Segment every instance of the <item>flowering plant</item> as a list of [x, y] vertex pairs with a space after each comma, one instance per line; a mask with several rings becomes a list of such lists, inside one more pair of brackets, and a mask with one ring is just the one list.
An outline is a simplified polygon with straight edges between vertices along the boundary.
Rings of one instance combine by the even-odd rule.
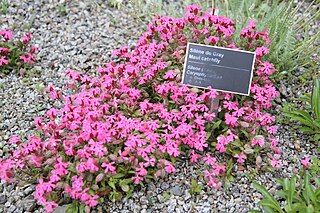
[[[36, 127], [43, 133], [39, 136], [32, 136], [27, 143], [21, 143], [18, 137], [11, 138], [11, 142], [19, 145], [19, 149], [13, 152], [12, 158], [4, 160], [0, 163], [0, 178], [11, 182], [17, 178], [30, 179], [32, 176], [37, 183], [35, 197], [50, 213], [62, 197], [68, 196], [76, 201], [69, 207], [74, 209], [95, 207], [107, 194], [111, 200], [121, 199], [123, 193], [130, 194], [137, 184], [143, 185], [143, 181], [161, 177], [167, 173], [176, 172], [174, 164], [176, 158], [182, 155], [189, 155], [191, 162], [203, 162], [207, 167], [203, 173], [208, 185], [219, 189], [221, 185], [221, 178], [226, 172], [226, 162], [218, 162], [214, 154], [225, 153], [236, 159], [239, 164], [249, 162], [257, 152], [280, 154], [276, 139], [270, 136], [265, 138], [264, 134], [271, 135], [277, 131], [273, 123], [275, 119], [265, 110], [272, 106], [272, 99], [279, 96], [268, 76], [276, 71], [271, 63], [262, 61], [262, 56], [268, 52], [267, 46], [269, 42], [267, 31], [256, 32], [254, 21], [241, 31], [242, 42], [238, 44], [233, 43], [234, 31], [234, 22], [225, 17], [205, 13], [197, 6], [191, 5], [186, 8], [187, 14], [182, 18], [156, 17], [140, 39], [135, 49], [130, 52], [128, 47], [123, 47], [113, 53], [122, 60], [119, 64], [111, 62], [104, 68], [98, 69], [100, 76], [92, 78], [79, 72], [66, 71], [72, 81], [67, 83], [67, 88], [75, 90], [75, 94], [63, 96], [63, 91], [59, 91], [51, 85], [47, 88], [51, 98], [62, 101], [64, 106], [60, 109], [51, 108], [43, 117], [35, 119]], [[192, 88], [180, 83], [187, 42], [210, 44], [230, 48], [256, 51], [257, 57], [250, 96], [242, 96], [226, 93], [218, 93], [210, 88], [203, 90]], [[207, 105], [210, 99], [219, 98], [222, 103], [217, 113], [211, 112]], [[273, 154], [270, 159], [271, 165], [277, 167], [281, 165]]]
[[9, 30], [0, 30], [0, 72], [7, 74], [14, 69], [25, 68], [35, 63], [36, 59], [36, 52], [38, 52], [38, 48], [30, 45], [31, 37], [32, 36], [30, 32], [23, 36], [22, 36], [20, 40], [14, 40], [12, 32]]

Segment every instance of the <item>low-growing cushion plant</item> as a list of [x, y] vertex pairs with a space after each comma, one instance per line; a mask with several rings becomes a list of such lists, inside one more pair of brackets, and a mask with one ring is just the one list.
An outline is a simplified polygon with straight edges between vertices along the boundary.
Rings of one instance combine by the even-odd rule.
[[[98, 69], [99, 77], [90, 77], [82, 73], [66, 71], [71, 80], [66, 86], [75, 93], [65, 96], [63, 90], [59, 91], [51, 85], [47, 88], [51, 98], [62, 102], [63, 106], [59, 109], [51, 108], [44, 116], [35, 119], [35, 124], [41, 134], [29, 137], [28, 142], [21, 142], [18, 137], [13, 137], [10, 141], [20, 147], [12, 153], [12, 157], [1, 161], [0, 166], [0, 178], [7, 181], [30, 180], [37, 184], [34, 195], [38, 202], [50, 213], [66, 196], [74, 199], [69, 211], [83, 211], [95, 206], [107, 196], [112, 200], [121, 199], [124, 194], [130, 195], [136, 185], [143, 185], [145, 180], [158, 178], [176, 171], [174, 163], [178, 156], [189, 156], [191, 162], [202, 162], [205, 166], [203, 173], [208, 185], [219, 189], [223, 178], [228, 172], [226, 168], [227, 163], [218, 161], [215, 156], [220, 154], [230, 159], [228, 165], [258, 162], [257, 168], [268, 164], [278, 169], [281, 165], [280, 156], [281, 151], [277, 147], [277, 139], [273, 136], [278, 128], [274, 124], [275, 118], [267, 110], [272, 107], [272, 100], [279, 95], [268, 76], [277, 71], [271, 63], [262, 60], [262, 56], [268, 52], [269, 37], [266, 30], [262, 32], [255, 30], [255, 21], [253, 21], [237, 35], [234, 34], [234, 22], [226, 17], [212, 15], [211, 11], [205, 13], [196, 5], [186, 6], [186, 13], [183, 18], [163, 17], [155, 17], [133, 50], [127, 47], [123, 47], [113, 53], [120, 58], [120, 63], [110, 62], [106, 67]], [[243, 96], [227, 93], [219, 93], [211, 89], [195, 89], [180, 83], [186, 48], [188, 42], [212, 45], [235, 49], [240, 49], [257, 52], [250, 96]], [[220, 105], [217, 113], [210, 112], [208, 105], [209, 99], [220, 98]], [[240, 43], [232, 42], [236, 36], [242, 38]]]
[[30, 45], [31, 37], [32, 36], [30, 32], [27, 33], [19, 39], [14, 39], [12, 31], [8, 30], [0, 30], [0, 72], [7, 74], [14, 70], [18, 70], [21, 68], [26, 68], [35, 63], [36, 59], [36, 52], [38, 52], [38, 48]]

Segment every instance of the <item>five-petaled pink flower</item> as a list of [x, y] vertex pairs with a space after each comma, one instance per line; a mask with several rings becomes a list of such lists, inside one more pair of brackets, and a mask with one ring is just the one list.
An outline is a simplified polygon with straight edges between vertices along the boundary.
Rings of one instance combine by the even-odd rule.
[[8, 60], [6, 60], [6, 56], [1, 56], [0, 61], [0, 66], [5, 65], [9, 64], [8, 63]]
[[301, 161], [300, 161], [303, 166], [304, 170], [306, 170], [306, 168], [312, 165], [310, 161], [311, 159], [308, 157], [303, 158], [305, 159], [301, 159]]
[[240, 163], [244, 163], [247, 158], [245, 154], [241, 153], [239, 154], [235, 154], [234, 157], [237, 158], [237, 162]]

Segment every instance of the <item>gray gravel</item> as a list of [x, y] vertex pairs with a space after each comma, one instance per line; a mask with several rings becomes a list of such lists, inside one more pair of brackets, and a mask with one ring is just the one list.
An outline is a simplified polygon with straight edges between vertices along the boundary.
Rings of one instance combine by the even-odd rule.
[[[111, 60], [111, 52], [115, 49], [125, 45], [134, 46], [144, 29], [133, 17], [126, 7], [119, 10], [112, 8], [102, 1], [94, 0], [87, 1], [83, 0], [65, 1], [49, 0], [45, 1], [37, 0], [11, 0], [7, 14], [0, 15], [1, 24], [0, 29], [13, 28], [15, 34], [21, 34], [20, 29], [30, 28], [34, 36], [32, 41], [40, 50], [38, 63], [24, 78], [18, 77], [19, 70], [7, 76], [0, 76], [0, 157], [6, 158], [9, 150], [15, 148], [7, 143], [10, 137], [18, 135], [25, 139], [36, 131], [32, 122], [34, 117], [42, 115], [50, 108], [57, 105], [44, 94], [44, 88], [51, 83], [61, 88], [67, 80], [64, 73], [67, 69], [72, 69], [86, 72], [94, 76], [96, 69]], [[257, 202], [263, 197], [250, 186], [251, 178], [254, 168], [248, 168], [247, 172], [239, 171], [234, 171], [235, 181], [226, 185], [223, 190], [216, 191], [204, 186], [201, 192], [195, 195], [190, 195], [191, 179], [197, 177], [197, 170], [202, 170], [201, 165], [189, 165], [187, 161], [178, 160], [176, 173], [158, 181], [149, 183], [145, 187], [136, 191], [131, 198], [125, 198], [120, 202], [113, 203], [106, 200], [105, 204], [97, 207], [93, 212], [139, 212], [144, 213], [163, 212], [246, 212], [253, 208], [258, 209]], [[307, 138], [296, 133], [289, 132], [289, 126], [280, 126], [279, 131], [279, 137], [285, 159], [283, 168], [280, 172], [260, 174], [253, 177], [272, 191], [276, 191], [275, 177], [283, 177], [292, 174], [292, 168], [296, 167], [300, 158], [307, 154], [315, 154], [316, 148]], [[43, 212], [42, 208], [37, 205], [33, 197], [34, 185], [20, 186], [16, 184], [8, 184], [1, 181], [0, 186], [0, 212]], [[292, 95], [291, 88], [295, 85], [287, 85], [282, 88], [282, 93]], [[56, 209], [56, 213], [65, 212], [66, 206], [62, 206]], [[280, 105], [275, 109], [275, 113], [280, 113]], [[284, 98], [280, 101], [289, 101]], [[199, 179], [199, 184], [204, 183]], [[63, 9], [67, 9], [64, 15]]]

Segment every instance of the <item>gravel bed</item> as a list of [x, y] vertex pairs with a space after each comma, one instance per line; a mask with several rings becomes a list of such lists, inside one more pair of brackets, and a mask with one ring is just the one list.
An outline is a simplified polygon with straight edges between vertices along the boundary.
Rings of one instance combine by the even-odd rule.
[[[97, 68], [111, 60], [111, 52], [115, 49], [125, 45], [134, 46], [145, 27], [134, 19], [131, 12], [125, 7], [118, 9], [111, 8], [108, 4], [98, 0], [83, 1], [77, 0], [42, 0], [9, 0], [10, 6], [7, 13], [0, 15], [1, 24], [0, 29], [14, 29], [14, 34], [21, 34], [21, 29], [29, 29], [33, 34], [32, 42], [40, 49], [38, 64], [23, 78], [19, 77], [19, 70], [6, 76], [0, 74], [0, 157], [6, 158], [9, 150], [15, 148], [7, 143], [10, 137], [18, 135], [25, 139], [36, 131], [33, 122], [34, 117], [42, 115], [49, 109], [57, 104], [49, 99], [44, 92], [46, 87], [51, 84], [57, 87], [62, 88], [67, 79], [63, 73], [68, 69], [86, 72], [93, 76]], [[291, 126], [279, 126], [279, 137], [284, 160], [284, 166], [280, 172], [270, 173], [262, 173], [254, 177], [252, 175], [255, 168], [248, 168], [247, 172], [239, 171], [234, 171], [235, 181], [227, 184], [223, 189], [218, 191], [204, 186], [201, 193], [194, 195], [190, 195], [191, 179], [197, 177], [197, 171], [202, 169], [202, 165], [195, 164], [191, 165], [187, 162], [179, 159], [177, 163], [177, 172], [158, 181], [149, 183], [143, 188], [136, 190], [131, 198], [125, 198], [120, 202], [113, 203], [106, 200], [104, 204], [97, 207], [93, 212], [139, 212], [144, 213], [163, 212], [246, 212], [251, 209], [259, 209], [257, 202], [263, 197], [250, 186], [253, 177], [273, 192], [276, 190], [275, 177], [284, 177], [292, 174], [292, 170], [303, 156], [316, 154], [316, 147], [304, 136], [298, 133], [290, 132]], [[0, 186], [0, 212], [14, 213], [25, 212], [43, 212], [42, 208], [36, 203], [32, 195], [35, 189], [34, 185], [21, 186], [17, 184], [8, 184], [1, 181]], [[296, 81], [286, 81], [282, 91], [281, 102], [289, 101], [288, 97], [298, 96], [296, 93], [292, 93], [291, 88], [295, 86]], [[57, 208], [55, 213], [65, 212], [66, 205]], [[274, 112], [280, 114], [280, 105], [278, 105]], [[310, 35], [318, 27], [312, 27]], [[319, 26], [319, 22], [313, 24]]]

